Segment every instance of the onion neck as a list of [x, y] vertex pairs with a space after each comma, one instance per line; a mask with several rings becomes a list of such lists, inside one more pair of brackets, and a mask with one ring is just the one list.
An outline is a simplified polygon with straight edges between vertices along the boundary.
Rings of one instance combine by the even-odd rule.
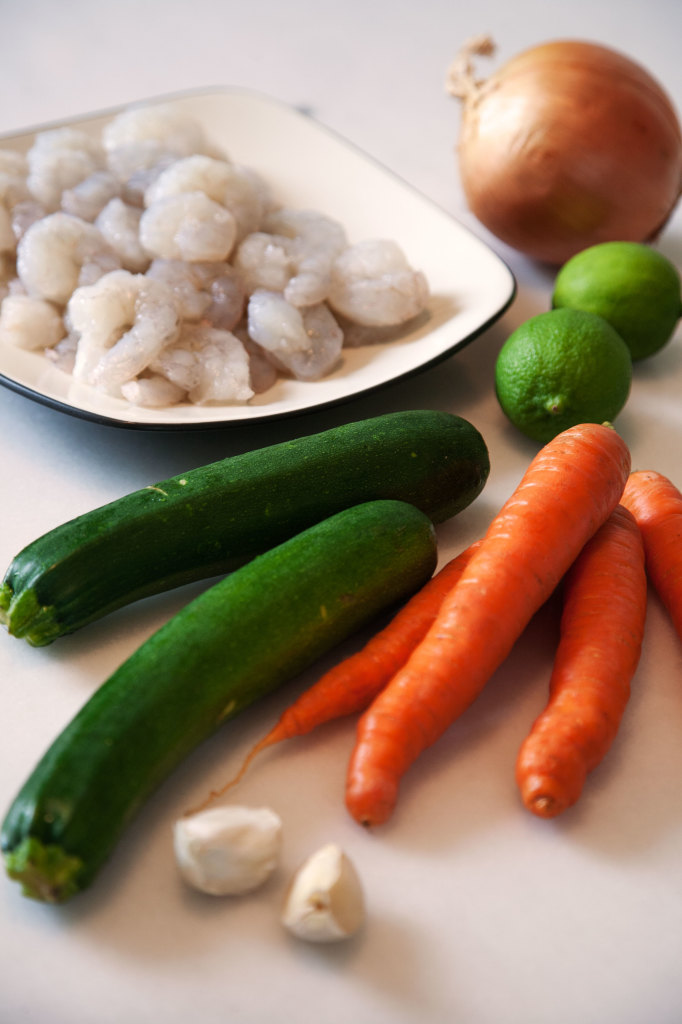
[[466, 102], [472, 102], [486, 81], [479, 79], [475, 76], [473, 58], [477, 56], [492, 56], [496, 49], [495, 44], [491, 37], [485, 34], [481, 34], [473, 37], [467, 41], [451, 63], [446, 76], [446, 91], [451, 95]]

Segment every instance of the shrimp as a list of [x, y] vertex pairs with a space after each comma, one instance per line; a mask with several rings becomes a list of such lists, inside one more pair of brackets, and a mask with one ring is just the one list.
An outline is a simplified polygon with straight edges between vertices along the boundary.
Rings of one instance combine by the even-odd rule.
[[21, 238], [17, 248], [17, 273], [28, 294], [63, 305], [67, 303], [74, 290], [80, 285], [91, 284], [104, 274], [120, 267], [120, 261], [97, 228], [81, 219], [62, 212], [56, 212], [32, 224]]
[[280, 358], [284, 369], [288, 370], [296, 379], [306, 381], [318, 380], [332, 371], [340, 360], [344, 339], [343, 332], [328, 307], [323, 302], [302, 309], [302, 320], [309, 341], [308, 348], [301, 352], [291, 353], [284, 359]]
[[86, 132], [73, 128], [60, 128], [40, 133], [36, 136], [33, 144], [27, 155], [28, 169], [28, 186], [32, 195], [49, 211], [59, 210], [63, 192], [71, 188], [105, 167], [105, 156], [99, 141], [90, 137]]
[[16, 270], [15, 263], [12, 255], [5, 252], [0, 252], [0, 301], [10, 293], [10, 285], [11, 281], [15, 280]]
[[147, 271], [148, 276], [164, 281], [172, 288], [182, 319], [188, 321], [203, 321], [216, 328], [231, 331], [239, 322], [243, 314], [245, 303], [245, 291], [241, 277], [228, 262], [204, 262], [192, 263], [176, 260], [154, 260]]
[[284, 288], [284, 298], [294, 306], [309, 306], [324, 301], [329, 294], [332, 267], [335, 260], [347, 247], [346, 233], [338, 222], [315, 211], [284, 208], [273, 212], [266, 218], [264, 229], [292, 240], [290, 253], [293, 275]]
[[46, 212], [43, 206], [36, 200], [30, 198], [19, 202], [11, 209], [11, 227], [17, 244], [32, 224], [46, 216]]
[[57, 309], [48, 301], [21, 294], [9, 294], [3, 299], [0, 309], [0, 343], [27, 350], [37, 350], [54, 347], [65, 335], [66, 331], [62, 317]]
[[28, 174], [28, 163], [26, 155], [16, 150], [8, 149], [0, 149], [0, 173], [7, 174], [15, 177], [26, 178]]
[[158, 201], [190, 192], [201, 192], [217, 203], [222, 205], [230, 171], [230, 166], [227, 162], [200, 154], [195, 154], [175, 161], [165, 168], [146, 190], [144, 198], [145, 206], [149, 206]]
[[403, 252], [396, 243], [388, 240], [367, 240], [346, 248], [335, 260], [331, 272], [331, 284], [328, 301], [334, 311], [361, 325], [381, 327], [404, 323], [421, 313], [425, 308], [428, 297], [428, 286], [423, 273], [411, 269]]
[[65, 212], [90, 222], [94, 222], [99, 214], [113, 198], [119, 195], [121, 186], [115, 175], [107, 170], [98, 170], [72, 187], [63, 191], [61, 199], [61, 209]]
[[165, 154], [155, 157], [147, 167], [145, 163], [145, 156], [141, 154], [135, 160], [130, 153], [131, 166], [119, 167], [114, 170], [121, 182], [121, 189], [120, 196], [127, 203], [135, 207], [144, 208], [147, 190], [166, 168], [175, 162], [176, 158], [173, 154]]
[[160, 374], [145, 373], [145, 374], [131, 381], [124, 383], [121, 387], [122, 396], [132, 405], [144, 407], [164, 407], [178, 404], [186, 398], [186, 391]]
[[213, 402], [244, 402], [255, 395], [250, 383], [249, 357], [242, 343], [234, 334], [204, 325], [185, 325], [177, 342], [163, 350], [151, 365], [151, 369], [186, 391], [191, 402], [198, 404]]
[[105, 125], [102, 134], [102, 141], [105, 151], [109, 154], [141, 142], [155, 142], [164, 152], [182, 156], [198, 153], [207, 153], [211, 151], [202, 127], [197, 121], [182, 115], [178, 109], [168, 104], [151, 104], [130, 107], [118, 114]]
[[0, 200], [0, 253], [13, 253], [16, 247], [16, 238], [13, 231], [11, 214]]
[[223, 330], [232, 331], [241, 320], [245, 310], [246, 294], [241, 277], [229, 263], [219, 264], [195, 264], [200, 285], [210, 296], [210, 301], [201, 318], [211, 326]]
[[77, 288], [68, 303], [66, 315], [67, 325], [79, 338], [73, 372], [74, 377], [107, 393], [120, 396], [121, 385], [140, 375], [165, 346], [176, 340], [180, 323], [177, 308], [170, 288], [161, 282], [122, 269], [104, 275], [95, 285]]
[[134, 272], [143, 272], [150, 266], [150, 257], [140, 243], [139, 230], [142, 210], [125, 203], [119, 196], [110, 199], [95, 219], [95, 225], [105, 240], [119, 258], [122, 268]]
[[142, 246], [153, 257], [184, 260], [192, 262], [227, 260], [236, 240], [237, 229], [234, 217], [226, 208], [212, 200], [202, 192], [187, 192], [161, 199], [151, 204], [141, 216], [139, 233]]
[[[147, 186], [156, 174], [177, 159], [195, 154], [214, 155], [226, 159], [223, 154], [217, 154], [207, 139], [201, 124], [183, 115], [171, 105], [157, 104], [128, 108], [117, 115], [103, 128], [102, 139], [108, 168], [116, 175], [121, 182], [127, 183], [145, 171]], [[125, 199], [131, 200], [128, 194]]]
[[249, 359], [250, 384], [255, 394], [261, 394], [267, 391], [275, 385], [279, 377], [279, 372], [273, 361], [267, 355], [264, 349], [250, 338], [247, 331], [242, 325], [234, 329], [234, 334], [241, 340]]
[[259, 289], [250, 296], [247, 312], [249, 337], [266, 351], [275, 364], [288, 371], [300, 380], [316, 380], [330, 371], [339, 359], [343, 342], [343, 334], [330, 311], [321, 303], [301, 311], [291, 304], [280, 294]]
[[227, 208], [235, 219], [237, 227], [237, 241], [256, 230], [271, 202], [267, 186], [254, 171], [228, 162], [204, 155], [198, 154], [175, 161], [159, 174], [145, 192], [144, 200], [146, 207], [167, 198], [189, 192], [199, 191], [215, 202]]
[[9, 170], [3, 170], [0, 166], [0, 253], [13, 253], [16, 248], [16, 237], [13, 226], [13, 217], [14, 211], [18, 204], [29, 199], [30, 195], [25, 177]]
[[248, 295], [259, 289], [283, 293], [294, 271], [291, 239], [259, 231], [250, 234], [239, 244], [232, 259], [232, 264], [241, 275]]
[[233, 215], [237, 224], [237, 239], [241, 240], [254, 231], [258, 230], [267, 213], [275, 207], [269, 187], [262, 177], [253, 169], [235, 163], [231, 164], [222, 202]]
[[64, 337], [52, 347], [46, 349], [44, 354], [53, 367], [67, 374], [72, 375], [74, 366], [78, 342], [78, 336], [72, 331], [68, 330], [66, 323], [64, 325], [67, 331]]

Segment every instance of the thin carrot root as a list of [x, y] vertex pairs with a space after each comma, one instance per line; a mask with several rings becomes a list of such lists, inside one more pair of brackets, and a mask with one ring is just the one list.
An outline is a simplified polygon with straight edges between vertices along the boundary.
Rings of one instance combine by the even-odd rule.
[[258, 754], [266, 748], [278, 742], [278, 730], [276, 726], [248, 752], [235, 776], [230, 779], [217, 789], [211, 790], [201, 803], [185, 811], [183, 816], [187, 817], [205, 810], [241, 782], [252, 762]]
[[367, 826], [383, 824], [393, 812], [401, 778], [423, 750], [432, 744], [471, 704], [506, 657], [536, 611], [547, 600], [586, 543], [617, 505], [630, 469], [629, 448], [611, 427], [586, 423], [563, 432], [538, 452], [518, 487], [495, 518], [460, 579], [442, 603], [437, 619], [404, 665], [378, 695], [360, 719], [346, 782], [346, 807], [355, 820]]
[[559, 643], [550, 681], [550, 699], [521, 747], [516, 764], [516, 778], [525, 808], [542, 818], [556, 817], [578, 801], [589, 773], [603, 760], [616, 735], [630, 695], [630, 684], [639, 660], [645, 625], [647, 589], [643, 541], [634, 517], [623, 506], [618, 507], [585, 547], [566, 576]]

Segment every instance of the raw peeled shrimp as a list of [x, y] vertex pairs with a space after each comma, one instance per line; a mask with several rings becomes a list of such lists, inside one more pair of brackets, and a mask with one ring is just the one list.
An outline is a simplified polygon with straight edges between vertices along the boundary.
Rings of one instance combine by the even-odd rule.
[[239, 164], [231, 164], [228, 178], [222, 202], [234, 216], [237, 224], [237, 239], [242, 239], [259, 228], [266, 214], [273, 208], [274, 204], [269, 187], [256, 171]]
[[[204, 154], [224, 158], [222, 154], [217, 154], [206, 138], [203, 128], [199, 123], [182, 115], [177, 109], [164, 104], [128, 108], [115, 117], [104, 127], [102, 141], [106, 154], [107, 165], [121, 182], [131, 185], [133, 178], [137, 177], [136, 189], [140, 190], [168, 165], [179, 158], [196, 154]], [[132, 201], [131, 196], [126, 194], [127, 201]]]
[[100, 143], [81, 130], [72, 128], [62, 128], [39, 133], [27, 155], [28, 167], [28, 186], [33, 196], [49, 211], [56, 211], [60, 206], [63, 192], [73, 187], [105, 167], [105, 157]]
[[72, 375], [74, 366], [78, 342], [78, 336], [72, 331], [67, 331], [66, 335], [52, 347], [45, 350], [45, 355], [52, 365], [63, 372]]
[[331, 284], [328, 300], [333, 310], [361, 325], [382, 327], [405, 323], [423, 311], [428, 297], [428, 286], [423, 273], [411, 269], [403, 252], [395, 242], [387, 240], [368, 240], [346, 248], [334, 261], [331, 274]]
[[10, 292], [10, 281], [14, 279], [16, 274], [15, 262], [11, 254], [0, 251], [0, 302]]
[[38, 350], [53, 347], [63, 338], [66, 332], [62, 316], [54, 306], [45, 300], [21, 294], [9, 294], [3, 299], [0, 309], [0, 343], [7, 344], [26, 350]]
[[153, 257], [191, 261], [219, 261], [227, 259], [235, 243], [237, 231], [236, 222], [233, 216], [226, 208], [212, 200], [202, 192], [188, 192], [158, 200], [145, 210], [140, 220], [140, 241], [144, 249]]
[[11, 215], [11, 225], [17, 244], [21, 239], [31, 225], [45, 216], [46, 212], [43, 206], [36, 200], [30, 198], [19, 202], [12, 208]]
[[12, 253], [16, 247], [16, 238], [13, 230], [11, 213], [0, 200], [0, 253]]
[[209, 152], [213, 149], [208, 143], [201, 125], [193, 119], [183, 116], [177, 108], [166, 104], [150, 104], [131, 107], [121, 112], [105, 125], [102, 134], [102, 142], [106, 152], [111, 153], [140, 142], [147, 143], [156, 143], [166, 153], [171, 153], [180, 156]]
[[158, 201], [189, 192], [202, 192], [216, 203], [222, 203], [227, 185], [230, 168], [228, 161], [218, 160], [202, 154], [196, 154], [176, 160], [165, 168], [148, 188], [144, 197], [145, 206], [149, 206]]
[[143, 157], [133, 161], [130, 153], [131, 159], [131, 166], [124, 168], [120, 168], [115, 172], [121, 182], [121, 198], [130, 205], [141, 208], [145, 205], [144, 198], [147, 191], [151, 185], [161, 173], [177, 159], [173, 154], [164, 154], [155, 158], [149, 166], [145, 166]]
[[25, 155], [16, 150], [8, 149], [0, 149], [0, 172], [5, 173], [17, 177], [26, 178], [28, 174], [28, 162]]
[[28, 294], [65, 305], [76, 288], [80, 285], [93, 283], [104, 274], [120, 266], [119, 259], [103, 238], [99, 230], [89, 223], [65, 213], [57, 212], [33, 223], [24, 234], [17, 247], [17, 269], [18, 275]]
[[234, 332], [244, 346], [249, 358], [249, 364], [250, 384], [255, 394], [261, 394], [267, 391], [275, 385], [279, 377], [279, 371], [273, 360], [268, 357], [264, 349], [251, 339], [246, 329], [243, 325], [236, 328]]
[[19, 203], [23, 203], [30, 199], [29, 188], [24, 175], [0, 169], [0, 252], [11, 253], [16, 249], [16, 238], [12, 224], [14, 210]]
[[302, 309], [296, 308], [280, 294], [259, 289], [251, 295], [248, 306], [248, 330], [250, 338], [263, 348], [274, 362], [300, 380], [318, 380], [332, 369], [339, 360], [343, 343], [343, 333], [333, 316], [326, 306], [319, 304]]
[[348, 245], [344, 228], [333, 219], [315, 211], [283, 208], [269, 213], [264, 225], [264, 230], [290, 239], [289, 256], [293, 271], [293, 275], [284, 287], [284, 297], [294, 306], [310, 306], [324, 301], [329, 294], [332, 266], [336, 258]]
[[125, 203], [120, 197], [113, 197], [103, 208], [96, 218], [95, 225], [107, 243], [117, 255], [120, 261], [122, 268], [134, 272], [144, 272], [150, 264], [150, 257], [141, 245], [140, 238], [140, 222], [142, 211], [138, 208]]
[[122, 396], [132, 405], [156, 408], [179, 404], [186, 396], [185, 390], [159, 374], [146, 373], [141, 376], [125, 383], [121, 387]]
[[160, 173], [145, 192], [144, 203], [149, 206], [160, 200], [190, 192], [202, 192], [215, 202], [227, 208], [234, 217], [237, 225], [237, 241], [258, 228], [267, 210], [272, 204], [267, 186], [253, 170], [205, 155], [197, 154], [176, 161]]
[[190, 263], [176, 260], [154, 260], [147, 271], [148, 276], [164, 281], [173, 291], [181, 318], [186, 321], [203, 321], [216, 328], [231, 331], [239, 322], [243, 314], [245, 303], [245, 292], [241, 275], [226, 261]]
[[29, 168], [26, 155], [13, 150], [0, 150], [0, 252], [15, 252], [17, 242], [30, 224], [45, 215], [45, 208], [31, 195], [27, 179]]
[[239, 271], [248, 295], [259, 289], [283, 292], [293, 274], [293, 262], [291, 256], [292, 241], [285, 237], [258, 231], [250, 234], [239, 244], [232, 259], [233, 266]]
[[16, 250], [16, 237], [13, 227], [13, 218], [14, 210], [18, 204], [29, 199], [30, 197], [25, 177], [9, 170], [3, 170], [0, 166], [0, 252], [11, 253]]
[[276, 354], [275, 357], [297, 380], [308, 381], [318, 380], [332, 371], [340, 360], [344, 338], [343, 332], [326, 304], [320, 303], [301, 309], [303, 325], [309, 340], [308, 348], [301, 352], [288, 353], [284, 359]]
[[249, 357], [241, 341], [231, 332], [219, 330], [206, 325], [185, 325], [178, 340], [163, 350], [150, 366], [153, 371], [162, 375], [188, 393], [189, 400], [196, 404], [205, 404], [209, 402], [244, 402], [255, 395], [250, 382]]
[[61, 202], [61, 207], [63, 211], [90, 222], [94, 222], [99, 214], [113, 198], [119, 195], [121, 188], [119, 181], [111, 171], [105, 170], [98, 170], [62, 193]]
[[162, 282], [123, 270], [117, 270], [105, 275], [94, 285], [76, 289], [69, 302], [66, 313], [68, 326], [79, 336], [73, 373], [74, 377], [110, 394], [120, 394], [121, 385], [141, 374], [162, 349], [178, 337], [179, 317], [171, 290]]

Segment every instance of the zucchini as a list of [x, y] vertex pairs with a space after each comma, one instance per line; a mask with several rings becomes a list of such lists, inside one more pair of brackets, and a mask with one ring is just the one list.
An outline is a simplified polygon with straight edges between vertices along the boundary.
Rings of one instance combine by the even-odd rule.
[[390, 414], [348, 424], [213, 463], [134, 492], [61, 525], [27, 546], [12, 561], [0, 590], [0, 619], [12, 634], [36, 646], [45, 645], [130, 602], [199, 579], [225, 574], [302, 530], [344, 508], [375, 499], [399, 499], [419, 507], [435, 524], [450, 518], [472, 502], [485, 485], [489, 471], [488, 450], [479, 432], [466, 420], [444, 412], [415, 410]]
[[433, 572], [437, 557], [434, 527], [424, 514], [404, 502], [381, 500], [344, 510], [259, 556], [194, 599], [147, 640], [98, 688], [45, 754], [13, 802], [2, 825], [0, 840], [8, 874], [22, 883], [25, 895], [48, 902], [63, 902], [89, 885], [111, 852], [127, 822], [156, 787], [194, 747], [249, 704], [297, 674], [384, 609], [415, 591]]

